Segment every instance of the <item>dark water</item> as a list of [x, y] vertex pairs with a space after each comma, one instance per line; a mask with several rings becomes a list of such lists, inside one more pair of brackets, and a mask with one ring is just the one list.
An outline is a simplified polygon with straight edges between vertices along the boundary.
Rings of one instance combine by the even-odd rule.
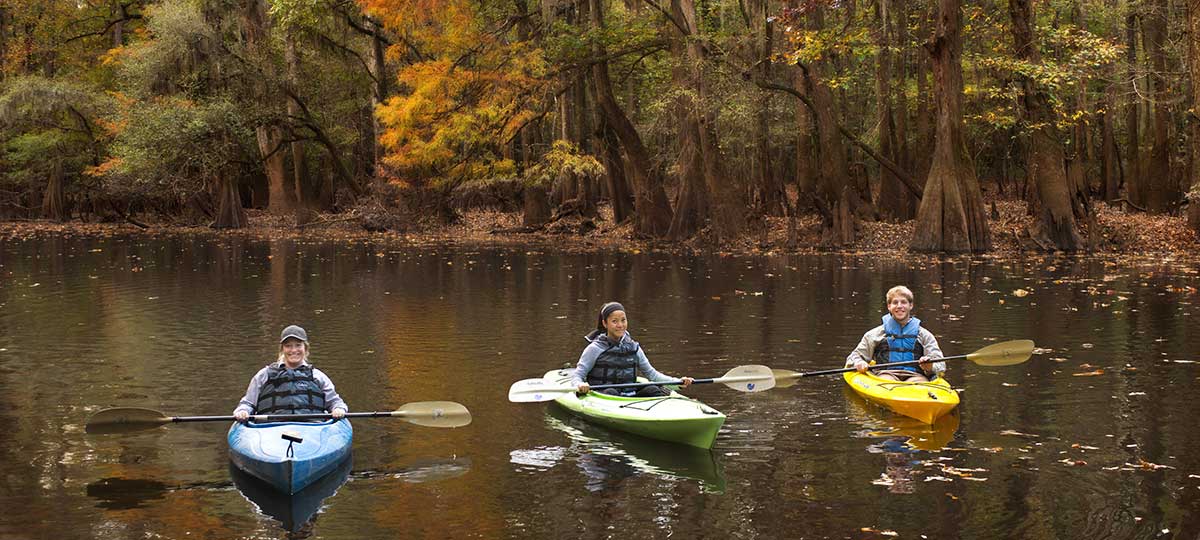
[[[696, 257], [626, 253], [560, 255], [522, 249], [468, 250], [347, 243], [176, 237], [155, 239], [41, 237], [0, 243], [0, 538], [687, 538], [1032, 538], [1196, 538], [1200, 533], [1200, 438], [1195, 417], [1200, 390], [1200, 332], [1190, 332], [1200, 284], [1195, 264], [1159, 259], [1125, 263], [1057, 259], [916, 261], [834, 256]], [[599, 303], [618, 298], [629, 308], [631, 329], [660, 371], [714, 377], [741, 363], [804, 371], [838, 366], [865, 329], [878, 323], [885, 290], [894, 283], [908, 283], [917, 295], [917, 315], [938, 335], [946, 354], [964, 354], [997, 341], [1030, 338], [1045, 350], [1025, 364], [997, 369], [954, 362], [948, 377], [963, 393], [958, 415], [929, 428], [859, 401], [836, 376], [804, 379], [795, 387], [750, 395], [707, 384], [689, 392], [730, 417], [712, 452], [698, 452], [611, 433], [558, 412], [550, 404], [510, 404], [505, 398], [508, 385], [575, 361]], [[82, 428], [90, 413], [112, 406], [146, 406], [175, 415], [228, 414], [252, 373], [272, 358], [279, 329], [295, 321], [309, 330], [314, 363], [328, 372], [354, 410], [389, 410], [409, 401], [454, 400], [472, 409], [474, 424], [449, 431], [384, 419], [356, 421], [353, 467], [313, 520], [289, 532], [278, 515], [289, 502], [257, 498], [230, 476], [224, 424], [175, 425], [135, 435], [86, 436]]]

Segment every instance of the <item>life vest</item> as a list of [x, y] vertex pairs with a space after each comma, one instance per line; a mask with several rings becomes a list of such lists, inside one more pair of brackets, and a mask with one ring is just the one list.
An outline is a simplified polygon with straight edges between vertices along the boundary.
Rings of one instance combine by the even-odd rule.
[[[877, 364], [918, 360], [924, 355], [924, 350], [918, 339], [920, 327], [920, 320], [911, 316], [903, 328], [890, 314], [883, 317], [883, 326], [885, 337], [876, 347], [874, 351], [874, 359]], [[920, 373], [919, 366], [898, 366], [890, 369], [905, 370]]]
[[290, 370], [282, 364], [276, 364], [268, 367], [268, 377], [261, 387], [254, 414], [310, 414], [327, 412], [324, 392], [313, 376], [313, 366], [306, 364]]
[[608, 346], [598, 357], [587, 375], [587, 383], [593, 386], [607, 384], [619, 384], [636, 382], [639, 344], [631, 339], [623, 339], [613, 346], [606, 335], [601, 335], [592, 341], [593, 345]]

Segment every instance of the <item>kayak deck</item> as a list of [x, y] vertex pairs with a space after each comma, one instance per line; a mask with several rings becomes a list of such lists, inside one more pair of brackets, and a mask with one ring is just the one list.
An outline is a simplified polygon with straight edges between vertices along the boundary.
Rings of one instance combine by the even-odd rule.
[[[227, 433], [231, 461], [240, 469], [251, 475], [264, 481], [284, 493], [294, 494], [333, 470], [349, 457], [353, 432], [350, 422], [344, 419], [321, 422], [281, 422], [260, 424], [235, 422]], [[284, 435], [302, 440], [295, 442], [285, 439]]]
[[[559, 406], [591, 422], [613, 429], [654, 439], [688, 445], [706, 449], [711, 448], [726, 418], [724, 414], [698, 401], [673, 392], [667, 397], [623, 397], [591, 392], [581, 397], [575, 393], [568, 393], [554, 400]], [[549, 383], [557, 386], [570, 384], [571, 370], [552, 370], [543, 377]]]
[[927, 382], [901, 382], [881, 378], [869, 373], [846, 372], [844, 378], [849, 387], [858, 394], [870, 401], [883, 406], [899, 414], [922, 421], [927, 424], [934, 424], [937, 420], [957, 407], [960, 401], [958, 394], [943, 377]]

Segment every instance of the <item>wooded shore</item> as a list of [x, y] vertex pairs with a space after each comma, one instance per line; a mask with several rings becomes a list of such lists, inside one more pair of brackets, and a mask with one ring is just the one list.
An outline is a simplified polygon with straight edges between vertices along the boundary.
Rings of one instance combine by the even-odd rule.
[[[836, 249], [819, 246], [822, 228], [819, 216], [799, 217], [791, 234], [787, 218], [767, 218], [733, 241], [714, 248], [702, 235], [689, 242], [666, 242], [638, 236], [629, 222], [614, 225], [610, 208], [601, 205], [598, 218], [564, 217], [534, 231], [521, 226], [522, 215], [520, 211], [476, 210], [463, 212], [455, 223], [448, 225], [428, 225], [401, 232], [372, 232], [364, 229], [362, 216], [351, 214], [313, 214], [308, 222], [299, 225], [294, 217], [277, 217], [265, 211], [248, 211], [248, 225], [239, 229], [214, 229], [207, 226], [181, 225], [164, 222], [100, 222], [32, 220], [0, 221], [0, 239], [48, 235], [73, 236], [121, 236], [198, 235], [266, 240], [293, 239], [395, 243], [416, 246], [516, 246], [566, 252], [612, 251], [640, 252], [713, 253], [723, 255], [778, 255], [798, 253], [871, 254], [887, 257], [929, 256], [908, 250], [915, 221], [860, 223], [856, 243]], [[1200, 255], [1200, 240], [1188, 226], [1186, 217], [1123, 211], [1120, 205], [1096, 204], [1098, 242], [1088, 254], [1106, 257], [1163, 257], [1187, 259]], [[995, 247], [983, 256], [1009, 257], [1044, 254], [1049, 252], [1025, 231], [1032, 220], [1023, 201], [1001, 200], [987, 203], [994, 210], [988, 223]]]

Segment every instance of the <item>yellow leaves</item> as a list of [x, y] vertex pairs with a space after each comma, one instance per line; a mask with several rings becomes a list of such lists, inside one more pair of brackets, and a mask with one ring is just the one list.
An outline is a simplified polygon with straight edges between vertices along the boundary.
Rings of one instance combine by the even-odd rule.
[[1024, 297], [1030, 294], [1030, 292], [1024, 289], [1017, 289], [1012, 292], [1013, 297], [1014, 296], [1019, 297]]
[[1100, 368], [1093, 371], [1081, 373], [1076, 373], [1072, 375], [1078, 377], [1093, 376], [1097, 376], [1102, 375], [1105, 373], [1104, 369]]

